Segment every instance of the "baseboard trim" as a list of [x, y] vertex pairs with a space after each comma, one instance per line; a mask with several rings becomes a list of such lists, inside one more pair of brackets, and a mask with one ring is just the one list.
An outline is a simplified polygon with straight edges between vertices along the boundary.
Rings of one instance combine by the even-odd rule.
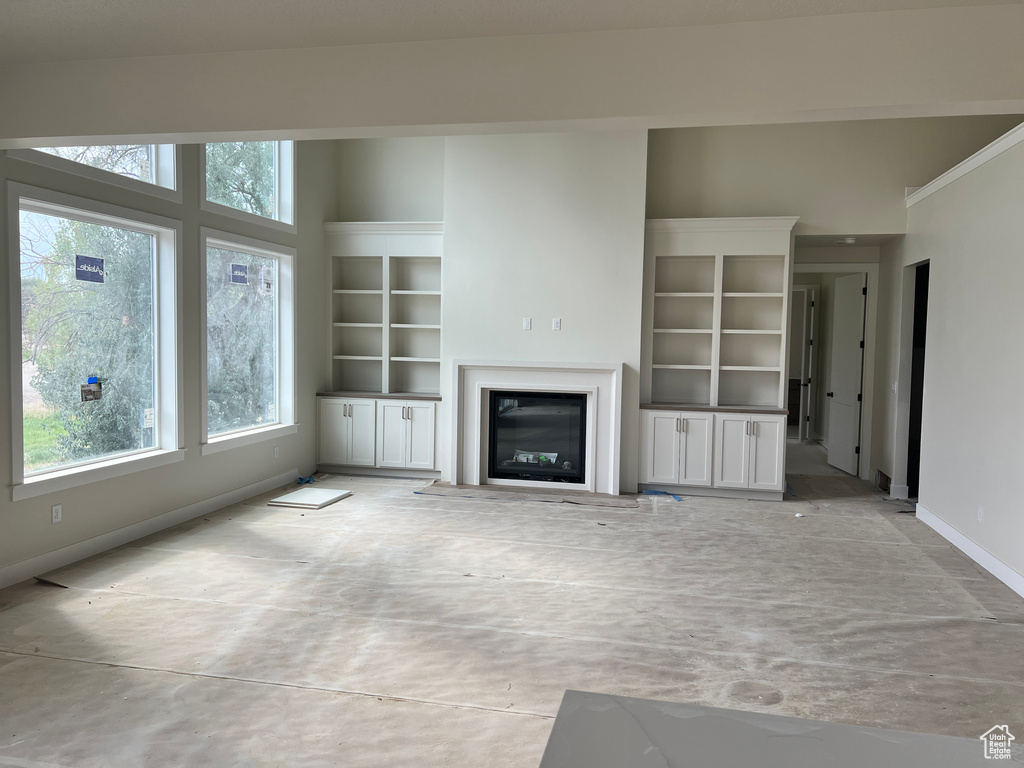
[[1020, 596], [1024, 598], [1024, 574], [1019, 573], [920, 504], [916, 504], [916, 517], [926, 524]]
[[297, 468], [284, 473], [156, 516], [82, 541], [77, 543], [0, 568], [0, 589], [38, 575], [45, 573], [158, 532], [292, 482], [299, 476]]
[[896, 485], [894, 484], [890, 486], [890, 498], [893, 499], [901, 499], [899, 500], [909, 499], [909, 485]]

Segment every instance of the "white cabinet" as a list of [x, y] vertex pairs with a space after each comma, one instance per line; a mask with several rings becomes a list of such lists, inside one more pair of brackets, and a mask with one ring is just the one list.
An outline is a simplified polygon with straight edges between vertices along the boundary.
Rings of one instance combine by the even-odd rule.
[[654, 410], [643, 410], [641, 445], [641, 482], [678, 485], [711, 486], [713, 419], [712, 413]]
[[715, 488], [784, 491], [784, 468], [786, 417], [782, 415], [733, 413], [715, 413], [714, 448], [714, 473], [713, 484]]
[[409, 400], [381, 400], [377, 401], [378, 442], [376, 448], [376, 467], [434, 470], [435, 411], [433, 402]]
[[375, 463], [376, 422], [376, 402], [372, 399], [342, 398], [326, 398], [319, 398], [319, 444], [318, 463], [373, 467]]

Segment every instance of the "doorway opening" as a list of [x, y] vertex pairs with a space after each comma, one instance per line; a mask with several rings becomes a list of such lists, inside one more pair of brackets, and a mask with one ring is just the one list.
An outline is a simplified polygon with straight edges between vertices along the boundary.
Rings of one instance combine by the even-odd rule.
[[908, 497], [917, 499], [919, 489], [925, 358], [925, 345], [927, 326], [927, 315], [929, 272], [929, 263], [925, 262], [915, 268], [915, 286], [914, 295], [909, 422], [907, 461], [907, 475]]

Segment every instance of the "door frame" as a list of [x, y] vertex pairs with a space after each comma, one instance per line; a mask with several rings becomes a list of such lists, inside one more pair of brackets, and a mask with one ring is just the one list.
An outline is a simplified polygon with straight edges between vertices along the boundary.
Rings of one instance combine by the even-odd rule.
[[[794, 296], [793, 302], [802, 301], [803, 329], [801, 340], [801, 358], [800, 367], [801, 385], [799, 407], [797, 441], [811, 440], [809, 418], [812, 414], [814, 401], [813, 392], [818, 382], [814, 381], [812, 367], [815, 354], [810, 343], [816, 336], [815, 319], [816, 321], [814, 302], [819, 289], [817, 285], [804, 284], [791, 286], [791, 291]], [[801, 299], [794, 298], [797, 293], [803, 294]]]
[[930, 259], [924, 259], [902, 267], [902, 298], [900, 310], [899, 345], [899, 357], [896, 375], [896, 406], [894, 438], [894, 457], [893, 474], [890, 485], [890, 499], [909, 499], [907, 468], [910, 434], [911, 389], [914, 319], [916, 296], [916, 269], [926, 263], [930, 263]]
[[863, 397], [861, 408], [859, 477], [870, 482], [873, 469], [871, 461], [873, 408], [875, 377], [875, 358], [878, 304], [879, 264], [874, 262], [827, 263], [809, 262], [794, 263], [794, 273], [866, 273], [868, 294], [865, 309], [865, 343], [862, 373], [863, 389]]

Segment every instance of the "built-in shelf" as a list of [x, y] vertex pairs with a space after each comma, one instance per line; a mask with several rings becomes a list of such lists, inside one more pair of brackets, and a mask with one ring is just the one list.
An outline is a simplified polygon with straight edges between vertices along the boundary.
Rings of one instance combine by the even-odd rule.
[[435, 222], [372, 222], [368, 223], [328, 223], [324, 226], [331, 269], [331, 337], [328, 344], [331, 363], [331, 384], [334, 390], [383, 395], [398, 391], [436, 396], [440, 390], [441, 278], [443, 246], [442, 224]]
[[792, 246], [792, 216], [756, 219], [680, 219], [648, 221], [645, 244], [644, 346], [641, 370], [642, 401], [701, 405], [707, 407], [772, 406], [780, 408], [786, 403], [785, 362]]
[[655, 369], [670, 370], [705, 370], [709, 371], [713, 368], [709, 365], [691, 365], [669, 364], [654, 364], [651, 366]]

